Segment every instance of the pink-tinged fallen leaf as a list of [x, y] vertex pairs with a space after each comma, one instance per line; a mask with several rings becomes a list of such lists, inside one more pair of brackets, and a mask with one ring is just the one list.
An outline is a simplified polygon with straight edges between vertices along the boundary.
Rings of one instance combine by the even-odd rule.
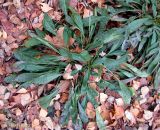
[[25, 93], [27, 94], [21, 94], [21, 104], [24, 106], [28, 104], [32, 101], [31, 97], [29, 93]]
[[54, 125], [52, 119], [50, 117], [46, 117], [45, 120], [45, 122], [44, 122], [47, 127], [52, 130], [54, 129]]
[[41, 117], [46, 117], [48, 113], [45, 109], [41, 108], [39, 115]]
[[22, 113], [22, 112], [18, 107], [15, 111], [16, 116], [20, 116]]
[[4, 106], [4, 101], [2, 100], [0, 100], [0, 108]]
[[52, 8], [46, 3], [40, 3], [42, 11], [45, 12], [47, 12], [53, 9], [54, 8]]
[[60, 99], [60, 94], [58, 94], [54, 97], [56, 98], [53, 98], [53, 100], [57, 100]]
[[94, 119], [96, 115], [95, 110], [92, 104], [93, 103], [88, 102], [87, 105], [86, 109], [86, 113], [88, 117], [88, 118], [93, 119]]
[[109, 103], [113, 104], [113, 103], [115, 99], [113, 96], [109, 96], [107, 100]]
[[69, 94], [67, 93], [62, 92], [64, 93], [61, 94], [60, 103], [64, 103], [68, 100]]
[[111, 121], [110, 114], [111, 114], [110, 110], [107, 109], [105, 104], [102, 104], [99, 109], [101, 110], [98, 110], [103, 119], [103, 120], [107, 120], [109, 123]]
[[130, 121], [131, 121], [132, 124], [135, 124], [136, 122], [134, 115], [128, 110], [126, 110], [125, 113], [126, 118]]
[[78, 4], [78, 0], [70, 0], [69, 2], [69, 6], [74, 7], [72, 8], [76, 8], [77, 4]]
[[65, 73], [63, 74], [63, 78], [66, 79], [73, 79], [73, 76], [71, 74], [72, 71], [71, 66], [72, 68], [71, 64], [68, 64], [65, 69]]
[[0, 85], [0, 95], [4, 95], [6, 90], [6, 87], [2, 85]]
[[152, 112], [148, 110], [144, 110], [143, 118], [146, 120], [150, 120], [153, 116], [153, 112]]
[[12, 93], [8, 92], [6, 94], [5, 92], [4, 99], [7, 100], [8, 100], [11, 94]]
[[116, 119], [119, 119], [123, 117], [124, 115], [124, 111], [123, 107], [119, 106], [118, 106], [115, 104], [114, 103], [115, 116]]
[[82, 65], [78, 64], [75, 64], [75, 66], [77, 70], [81, 70], [82, 69]]
[[13, 0], [13, 3], [16, 8], [20, 8], [21, 6], [21, 4], [20, 0]]
[[7, 39], [7, 34], [3, 29], [2, 35], [4, 39]]
[[60, 21], [62, 17], [62, 13], [57, 11], [54, 11], [53, 14], [52, 18], [57, 21]]
[[59, 102], [57, 100], [54, 104], [55, 111], [56, 110], [61, 110], [61, 107]]
[[29, 5], [33, 3], [35, 0], [27, 0], [25, 3], [25, 5]]
[[100, 93], [99, 97], [100, 99], [101, 104], [105, 102], [108, 97], [108, 95], [104, 93]]
[[6, 115], [2, 114], [0, 114], [0, 121], [6, 121]]
[[85, 8], [84, 10], [83, 17], [84, 18], [85, 18], [89, 17], [93, 15], [93, 12], [90, 10]]
[[124, 103], [122, 98], [117, 98], [119, 99], [115, 99], [117, 106], [124, 106]]
[[21, 88], [21, 89], [16, 92], [16, 93], [23, 94], [28, 92], [25, 88]]
[[40, 122], [39, 119], [34, 119], [32, 122], [32, 128], [36, 128], [34, 127], [39, 126]]
[[137, 81], [133, 80], [133, 86], [132, 87], [136, 90], [138, 90], [140, 88], [141, 84], [139, 81]]
[[86, 130], [97, 130], [97, 126], [96, 122], [89, 122], [87, 125]]
[[133, 106], [130, 110], [131, 113], [136, 117], [139, 115], [140, 111], [138, 108], [133, 108]]
[[149, 92], [149, 88], [146, 86], [145, 86], [141, 88], [141, 93], [144, 98]]

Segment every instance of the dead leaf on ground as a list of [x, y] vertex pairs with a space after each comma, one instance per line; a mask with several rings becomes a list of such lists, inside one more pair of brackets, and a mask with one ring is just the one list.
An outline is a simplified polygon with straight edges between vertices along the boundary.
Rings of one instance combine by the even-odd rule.
[[44, 3], [40, 3], [42, 11], [45, 12], [47, 12], [53, 9], [54, 8], [51, 8], [48, 4]]
[[153, 112], [152, 112], [148, 110], [144, 110], [144, 112], [143, 116], [145, 120], [148, 120], [152, 118], [153, 116]]
[[21, 104], [24, 106], [28, 104], [32, 101], [31, 97], [29, 93], [25, 93], [27, 94], [21, 94], [21, 99], [20, 97], [21, 101]]
[[124, 115], [124, 111], [123, 107], [119, 106], [118, 107], [115, 103], [114, 105], [115, 115], [116, 119], [119, 119], [123, 117]]
[[39, 115], [41, 117], [46, 117], [48, 113], [45, 109], [41, 108]]
[[86, 109], [86, 113], [88, 117], [88, 118], [93, 119], [94, 119], [96, 115], [94, 107], [92, 104], [93, 103], [88, 102], [87, 105]]
[[96, 122], [89, 122], [87, 125], [86, 130], [97, 130], [97, 126]]

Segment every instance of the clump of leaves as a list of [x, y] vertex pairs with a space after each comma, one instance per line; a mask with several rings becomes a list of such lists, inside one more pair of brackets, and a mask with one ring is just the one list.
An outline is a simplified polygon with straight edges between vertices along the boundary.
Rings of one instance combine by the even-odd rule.
[[[99, 88], [103, 90], [107, 87], [112, 90], [118, 92], [122, 97], [125, 103], [129, 104], [134, 93], [132, 89], [128, 87], [121, 81], [122, 79], [138, 77], [146, 77], [149, 75], [144, 71], [142, 71], [128, 63], [129, 59], [127, 51], [119, 49], [122, 44], [125, 38], [124, 32], [124, 28], [115, 28], [111, 29], [105, 28], [108, 22], [108, 21], [112, 20], [112, 13], [107, 11], [107, 9], [94, 8], [92, 16], [86, 18], [82, 18], [74, 9], [68, 6], [67, 0], [60, 0], [60, 4], [61, 8], [64, 13], [65, 23], [61, 24], [55, 24], [50, 17], [46, 14], [44, 14], [43, 26], [43, 30], [36, 29], [34, 32], [28, 32], [31, 38], [25, 43], [23, 47], [19, 49], [14, 53], [14, 57], [18, 60], [14, 65], [19, 72], [10, 76], [5, 79], [6, 82], [16, 84], [20, 84], [20, 87], [28, 87], [32, 84], [38, 84], [36, 85], [46, 84], [54, 80], [57, 84], [57, 87], [39, 100], [42, 107], [47, 108], [50, 102], [59, 92], [60, 87], [59, 82], [63, 80], [66, 67], [71, 64], [72, 68], [71, 76], [79, 75], [75, 80], [74, 78], [68, 79], [73, 81], [74, 86], [70, 86], [70, 94], [69, 98], [64, 107], [61, 117], [61, 123], [66, 124], [70, 118], [71, 118], [75, 127], [78, 125], [81, 129], [83, 123], [88, 123], [88, 118], [85, 112], [86, 104], [89, 100], [93, 104], [95, 108], [98, 106], [98, 102], [94, 99], [98, 95], [97, 90], [90, 87], [90, 82], [95, 82]], [[64, 46], [60, 47], [56, 47], [54, 43], [45, 39], [46, 35], [53, 36], [57, 36], [57, 30], [64, 25], [63, 38], [64, 42]], [[96, 112], [97, 120], [101, 119], [98, 123], [98, 127], [104, 127], [102, 120], [98, 112]], [[111, 80], [107, 80], [103, 79], [103, 74], [111, 75]], [[71, 46], [69, 43], [70, 38], [74, 38], [74, 42]], [[91, 77], [96, 77], [100, 80], [95, 81], [91, 81]], [[79, 69], [75, 69], [76, 63], [83, 67]], [[144, 22], [148, 20], [148, 17], [138, 21]], [[128, 25], [133, 33], [132, 23]]]

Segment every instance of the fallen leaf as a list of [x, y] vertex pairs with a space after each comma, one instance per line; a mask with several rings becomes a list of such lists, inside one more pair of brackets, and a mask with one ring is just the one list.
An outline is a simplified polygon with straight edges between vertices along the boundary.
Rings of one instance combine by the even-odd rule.
[[4, 39], [7, 39], [7, 34], [3, 29], [2, 35]]
[[31, 97], [29, 93], [25, 93], [27, 94], [21, 94], [21, 104], [24, 106], [31, 102]]
[[130, 121], [132, 122], [130, 123], [136, 123], [136, 121], [134, 115], [128, 110], [126, 110], [125, 113], [126, 118]]
[[138, 116], [140, 112], [138, 108], [131, 108], [130, 110], [131, 114], [132, 112], [134, 116], [137, 117]]
[[28, 92], [25, 88], [21, 88], [21, 89], [16, 92], [16, 93], [23, 94]]
[[18, 108], [15, 110], [16, 116], [20, 116], [22, 113], [22, 111]]
[[96, 122], [89, 122], [87, 125], [86, 130], [97, 130], [97, 127]]
[[144, 98], [149, 92], [149, 88], [146, 86], [145, 86], [141, 88], [141, 93]]
[[45, 109], [41, 108], [39, 115], [41, 117], [46, 117], [48, 113]]
[[56, 110], [61, 110], [61, 107], [59, 102], [57, 100], [54, 104], [55, 111]]
[[6, 90], [6, 87], [2, 85], [0, 85], [0, 95], [4, 95]]
[[20, 8], [21, 6], [21, 4], [20, 0], [13, 0], [13, 3], [16, 8]]
[[117, 106], [124, 106], [124, 103], [122, 98], [117, 98], [119, 99], [115, 99]]
[[2, 114], [0, 114], [0, 121], [5, 121], [6, 119], [6, 115]]
[[87, 105], [86, 109], [86, 113], [88, 117], [88, 118], [93, 119], [95, 118], [96, 114], [95, 110], [92, 104], [93, 103], [88, 102]]
[[39, 119], [34, 119], [32, 122], [32, 128], [33, 128], [39, 125], [40, 123]]
[[63, 74], [63, 78], [66, 79], [73, 79], [73, 76], [71, 74], [72, 71], [71, 66], [72, 68], [71, 64], [68, 64], [65, 69], [65, 73]]
[[78, 0], [69, 0], [69, 6], [74, 7], [72, 8], [76, 8], [77, 4], [78, 4]]
[[138, 81], [133, 80], [133, 86], [132, 87], [136, 90], [138, 90], [141, 85], [142, 84]]
[[68, 93], [63, 93], [61, 94], [60, 103], [65, 103], [68, 99], [68, 95], [69, 97]]
[[118, 107], [115, 103], [114, 105], [115, 115], [116, 119], [119, 119], [123, 117], [124, 115], [124, 111], [123, 107], [119, 106]]
[[100, 100], [101, 104], [106, 101], [107, 97], [108, 98], [107, 94], [101, 93], [100, 94], [99, 98], [100, 96]]
[[46, 117], [45, 120], [45, 122], [44, 122], [47, 127], [52, 130], [54, 129], [54, 127], [52, 119], [50, 117]]
[[3, 107], [4, 105], [4, 101], [2, 100], [0, 100], [0, 107]]
[[153, 112], [146, 110], [144, 110], [144, 112], [143, 116], [145, 120], [148, 120], [152, 118], [153, 116]]
[[43, 12], [47, 12], [53, 9], [54, 8], [51, 8], [48, 4], [44, 3], [40, 3], [41, 6], [42, 4], [41, 8]]
[[93, 12], [90, 10], [85, 8], [84, 10], [83, 17], [84, 18], [85, 18], [89, 17], [93, 15]]

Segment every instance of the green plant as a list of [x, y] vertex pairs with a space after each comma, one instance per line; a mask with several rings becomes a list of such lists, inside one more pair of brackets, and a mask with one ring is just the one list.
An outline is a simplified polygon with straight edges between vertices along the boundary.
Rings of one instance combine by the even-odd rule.
[[[155, 58], [152, 56], [160, 57], [159, 49], [153, 54], [151, 50], [156, 49], [158, 45], [159, 47], [157, 27], [154, 33], [148, 36], [148, 32], [152, 24], [157, 22], [149, 17], [142, 18], [138, 19], [139, 15], [136, 17], [137, 19], [130, 23], [126, 18], [122, 18], [118, 22], [123, 22], [123, 27], [109, 29], [104, 27], [111, 20], [117, 21], [113, 16], [118, 14], [116, 13], [115, 9], [111, 8], [106, 9], [96, 8], [93, 11], [93, 15], [87, 18], [83, 18], [72, 8], [68, 6], [67, 0], [60, 0], [60, 6], [64, 13], [65, 22], [60, 24], [55, 24], [47, 14], [44, 14], [43, 26], [43, 30], [36, 29], [34, 32], [29, 31], [30, 39], [25, 43], [23, 47], [19, 49], [14, 53], [14, 57], [18, 60], [14, 65], [20, 72], [10, 76], [5, 79], [6, 82], [16, 84], [20, 84], [20, 87], [28, 87], [32, 84], [38, 84], [36, 85], [46, 84], [54, 80], [57, 84], [57, 87], [53, 90], [49, 92], [47, 96], [42, 96], [39, 100], [40, 105], [45, 108], [48, 108], [50, 102], [59, 92], [60, 85], [59, 82], [63, 79], [63, 75], [65, 72], [65, 68], [70, 64], [72, 68], [71, 76], [78, 75], [78, 79], [73, 80], [74, 86], [70, 86], [70, 96], [64, 107], [61, 117], [61, 122], [64, 126], [71, 117], [74, 125], [82, 127], [82, 123], [88, 123], [88, 118], [85, 112], [86, 104], [89, 100], [93, 104], [95, 108], [99, 105], [95, 98], [98, 94], [96, 90], [90, 87], [91, 77], [96, 77], [101, 80], [95, 81], [99, 88], [103, 90], [107, 87], [112, 90], [118, 92], [123, 98], [125, 103], [129, 104], [134, 93], [131, 87], [127, 87], [121, 80], [128, 78], [147, 77], [149, 74], [144, 71], [137, 68], [129, 63], [130, 59], [128, 54], [123, 45], [127, 43], [126, 41], [134, 36], [138, 29], [141, 30], [140, 34], [147, 35], [147, 38], [152, 35], [152, 43], [155, 43], [153, 48], [142, 50], [144, 44], [151, 44], [144, 42], [145, 37], [134, 46], [139, 48], [138, 51], [145, 53], [142, 55], [149, 54], [145, 57]], [[55, 47], [53, 42], [52, 43], [44, 39], [46, 35], [57, 36], [57, 30], [62, 26], [64, 26], [63, 36], [64, 46], [59, 48]], [[131, 11], [140, 10], [139, 3], [133, 0], [128, 1], [118, 0], [124, 9], [121, 13], [125, 13], [129, 7]], [[97, 110], [96, 114], [98, 122], [98, 127], [104, 127], [102, 120]], [[111, 76], [111, 80], [107, 80], [103, 79], [103, 73]], [[70, 37], [75, 39], [74, 44], [68, 45]], [[74, 65], [79, 64], [83, 67], [80, 69], [76, 69]], [[153, 66], [159, 66], [159, 62], [157, 59]], [[77, 46], [81, 51], [79, 52], [74, 52]], [[156, 79], [158, 79], [160, 74], [156, 75]], [[138, 8], [134, 3], [138, 4]], [[154, 14], [157, 14], [154, 9]], [[147, 25], [148, 30], [145, 29]], [[136, 28], [132, 27], [136, 25]]]

